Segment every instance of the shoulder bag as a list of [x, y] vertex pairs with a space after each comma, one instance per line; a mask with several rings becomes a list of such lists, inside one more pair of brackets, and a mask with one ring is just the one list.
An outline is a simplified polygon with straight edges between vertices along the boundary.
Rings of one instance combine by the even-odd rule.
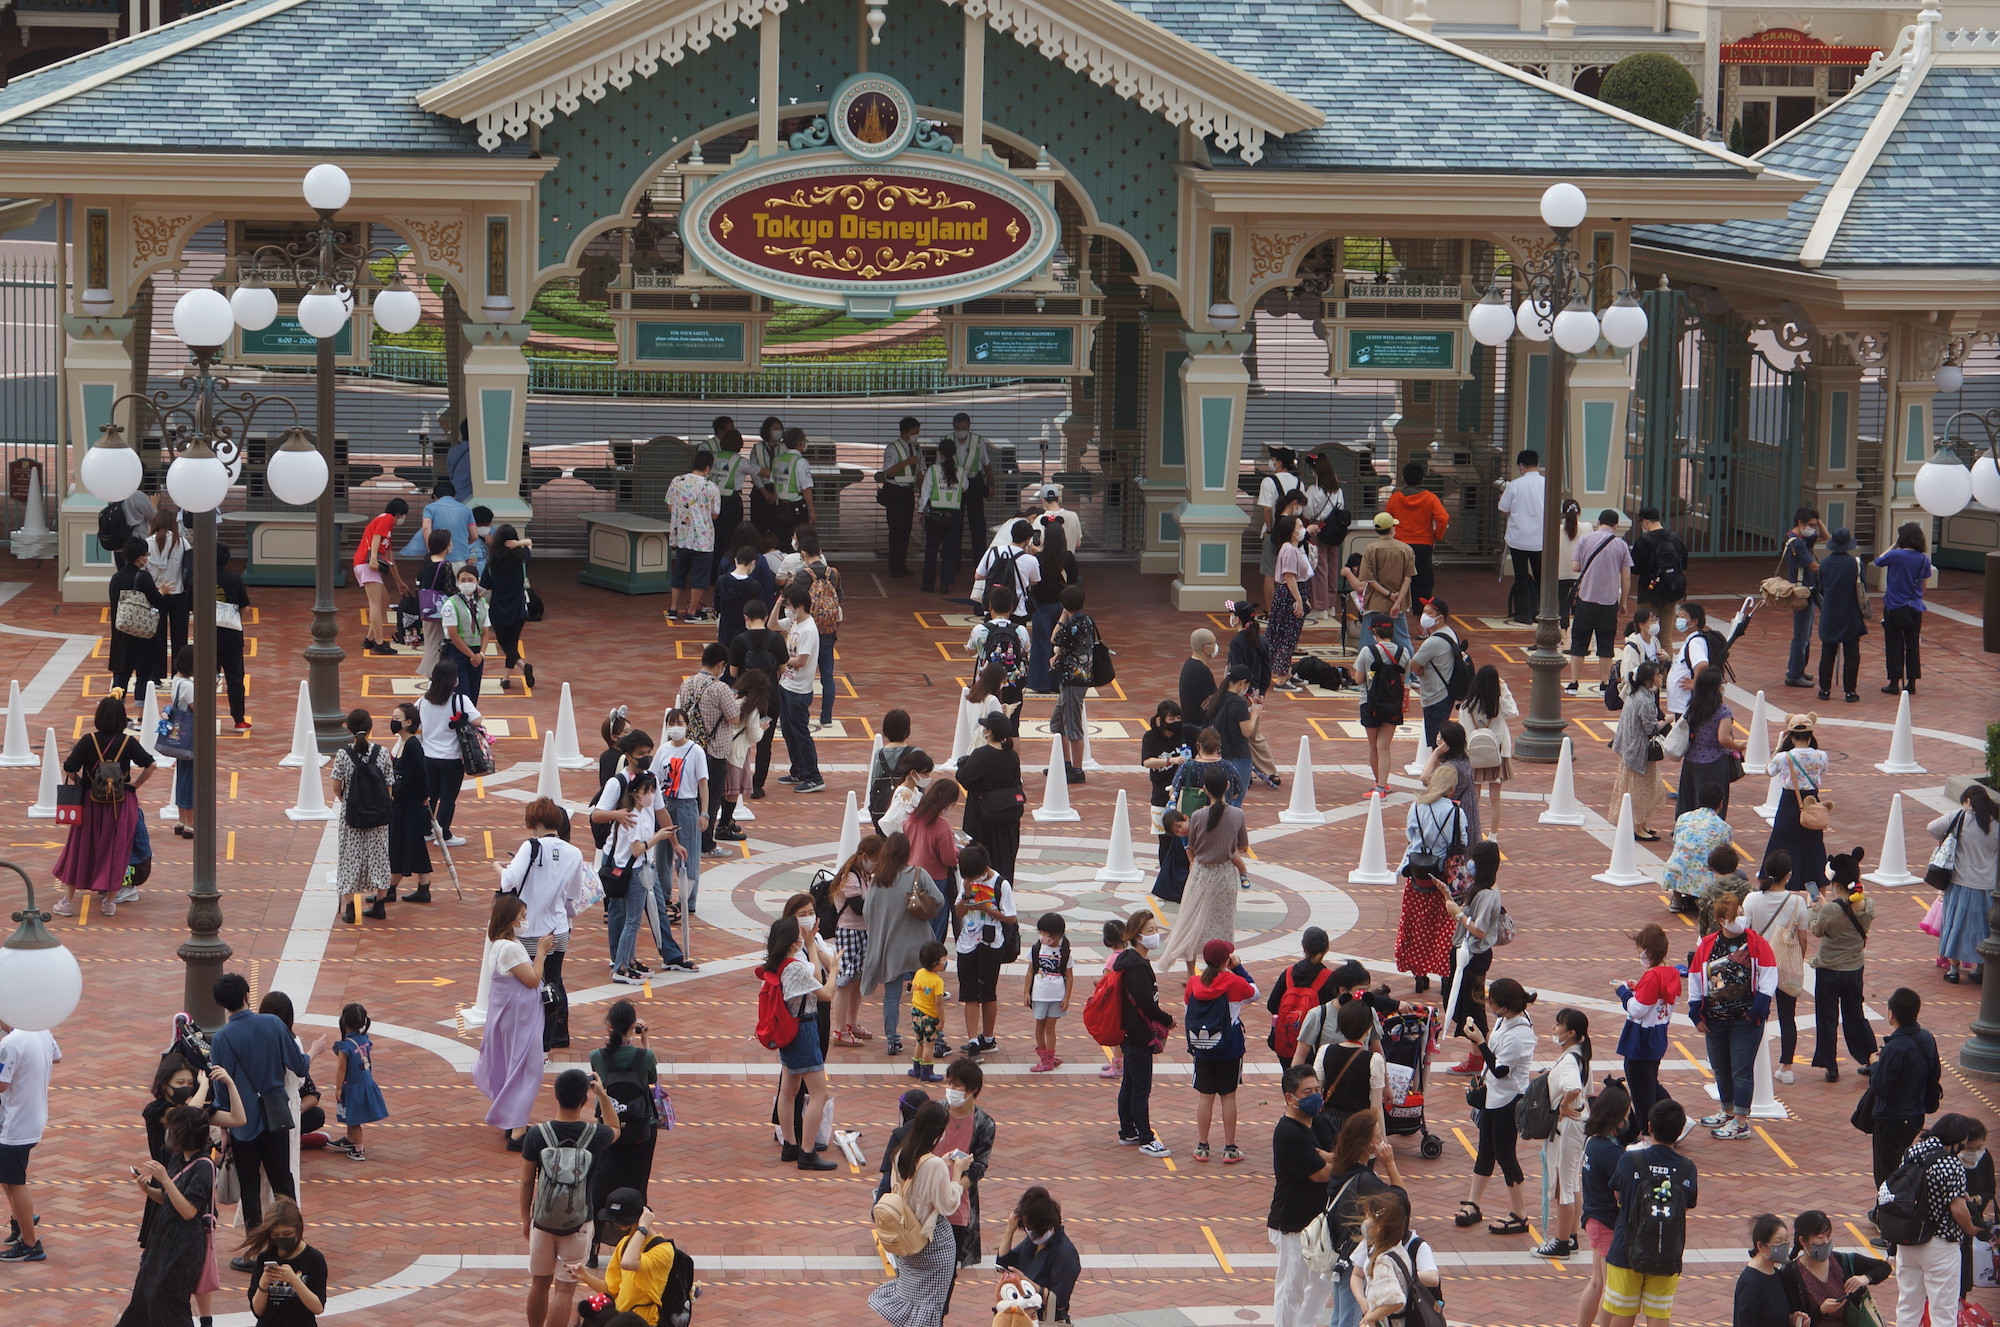
[[1685, 757], [1689, 744], [1690, 732], [1683, 713], [1676, 717], [1675, 723], [1659, 744], [1663, 758], [1679, 760]]
[[465, 713], [462, 704], [463, 696], [454, 696], [454, 712], [449, 724], [456, 734], [466, 775], [476, 777], [492, 774], [496, 767], [491, 751], [490, 739], [482, 723], [471, 721]]
[[924, 889], [919, 875], [913, 872], [904, 903], [906, 915], [918, 920], [928, 922], [937, 916], [941, 907], [941, 900], [931, 892]]
[[173, 760], [192, 759], [194, 754], [193, 730], [194, 720], [191, 704], [175, 699], [170, 702], [167, 713], [160, 718], [156, 741], [156, 750], [159, 755]]
[[151, 639], [157, 634], [161, 616], [160, 610], [152, 605], [143, 592], [136, 589], [127, 589], [120, 592], [113, 624], [119, 632], [138, 638]]
[[1830, 827], [1830, 813], [1832, 804], [1819, 796], [1819, 784], [1805, 773], [1802, 760], [1794, 753], [1789, 753], [1794, 770], [1798, 777], [1810, 782], [1810, 790], [1796, 792], [1799, 805], [1798, 817], [1801, 828], [1811, 831], [1825, 833]]
[[1960, 835], [1962, 831], [1964, 812], [1960, 811], [1954, 817], [1945, 837], [1932, 852], [1924, 877], [1925, 883], [1938, 890], [1946, 890], [1954, 881], [1955, 871]]

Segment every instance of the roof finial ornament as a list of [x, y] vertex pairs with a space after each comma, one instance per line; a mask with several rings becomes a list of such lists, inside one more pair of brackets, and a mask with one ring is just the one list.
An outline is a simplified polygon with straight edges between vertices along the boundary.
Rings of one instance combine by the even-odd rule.
[[[1436, 20], [1428, 12], [1428, 0], [1412, 0], [1411, 11], [1409, 15], [1404, 21], [1407, 25], [1420, 31], [1428, 33]], [[1560, 1], [1566, 4], [1566, 0]]]

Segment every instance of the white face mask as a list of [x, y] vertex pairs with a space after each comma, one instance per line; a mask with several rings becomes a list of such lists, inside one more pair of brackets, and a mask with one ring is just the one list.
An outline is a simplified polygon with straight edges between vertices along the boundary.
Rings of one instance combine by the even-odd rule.
[[463, 596], [470, 598], [478, 591], [478, 585], [477, 581], [461, 580], [459, 584], [459, 593]]
[[1655, 620], [1648, 623], [1646, 628], [1648, 636], [1656, 637], [1660, 634], [1661, 628], [1661, 623]]
[[678, 743], [685, 740], [687, 733], [687, 727], [680, 725], [676, 725], [666, 728], [666, 735], [670, 742]]
[[1427, 632], [1434, 631], [1442, 620], [1434, 615], [1424, 614], [1420, 620], [1422, 629]]
[[1747, 923], [1742, 918], [1738, 918], [1722, 923], [1721, 930], [1726, 934], [1734, 937], [1743, 935], [1747, 929]]
[[944, 1094], [944, 1099], [948, 1107], [955, 1108], [962, 1106], [967, 1099], [967, 1094], [961, 1089], [954, 1087], [946, 1087]]
[[1685, 633], [1690, 625], [1689, 619], [1684, 616], [1680, 616], [1675, 619], [1675, 624], [1677, 632]]
[[1152, 950], [1158, 947], [1161, 941], [1160, 933], [1155, 932], [1146, 934], [1140, 937], [1140, 943], [1146, 950]]
[[1968, 1169], [1977, 1166], [1986, 1154], [1986, 1148], [1963, 1152], [1961, 1156], [1961, 1163]]
[[655, 799], [655, 794], [651, 792], [638, 794], [637, 805], [642, 809], [649, 809], [654, 805]]
[[1207, 649], [1208, 656], [1212, 659], [1218, 657], [1220, 652], [1219, 645], [1211, 644]]
[[933, 776], [926, 774], [916, 776], [915, 785], [918, 789], [926, 789], [930, 786]]

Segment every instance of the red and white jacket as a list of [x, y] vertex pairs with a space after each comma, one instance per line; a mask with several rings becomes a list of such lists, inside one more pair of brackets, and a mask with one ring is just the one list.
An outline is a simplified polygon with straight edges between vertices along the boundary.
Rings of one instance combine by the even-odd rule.
[[[1777, 989], [1779, 975], [1774, 953], [1766, 940], [1753, 929], [1745, 929], [1743, 947], [1733, 954], [1750, 968], [1752, 998], [1747, 1021], [1761, 1023], [1768, 1016], [1771, 1000]], [[1703, 938], [1697, 947], [1688, 972], [1689, 1017], [1699, 1024], [1704, 1018], [1704, 1007], [1709, 994], [1706, 972], [1714, 947], [1723, 936], [1719, 930]]]
[[1681, 996], [1682, 980], [1676, 967], [1661, 963], [1648, 969], [1633, 987], [1619, 986], [1616, 992], [1627, 1018], [1616, 1049], [1622, 1058], [1659, 1061], [1665, 1058], [1673, 1009]]

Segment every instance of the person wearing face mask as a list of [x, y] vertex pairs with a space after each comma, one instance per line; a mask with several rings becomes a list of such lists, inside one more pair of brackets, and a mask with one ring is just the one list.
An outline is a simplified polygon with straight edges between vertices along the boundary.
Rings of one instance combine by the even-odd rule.
[[1578, 1251], [1582, 1171], [1585, 1142], [1586, 1091], [1591, 1071], [1591, 1046], [1587, 1015], [1571, 1007], [1557, 1011], [1552, 1039], [1558, 1053], [1549, 1073], [1549, 1092], [1556, 1111], [1556, 1130], [1542, 1149], [1545, 1182], [1553, 1174], [1557, 1208], [1555, 1232], [1531, 1252], [1542, 1258], [1571, 1257]]
[[328, 1271], [325, 1256], [306, 1242], [303, 1218], [295, 1201], [288, 1196], [276, 1196], [269, 1217], [244, 1235], [243, 1254], [256, 1265], [248, 1299], [257, 1327], [316, 1327], [317, 1315], [324, 1312]]
[[913, 812], [934, 778], [934, 762], [927, 752], [915, 747], [905, 747], [895, 768], [899, 777], [890, 792], [888, 804], [876, 822], [876, 829], [884, 835], [903, 831], [909, 815]]
[[[948, 902], [947, 909], [957, 923], [956, 960], [959, 977], [959, 1001], [963, 1007], [967, 1040], [959, 1049], [962, 1056], [992, 1054], [997, 1048], [994, 1033], [997, 1021], [999, 972], [1004, 964], [1002, 950], [1011, 938], [1018, 952], [1018, 924], [1012, 884], [992, 870], [987, 851], [975, 842], [957, 851], [955, 865], [963, 883], [955, 900]], [[919, 817], [937, 794], [950, 790], [950, 795], [936, 798], [942, 804], [934, 818], [940, 824], [943, 844], [952, 842], [948, 825], [942, 825], [942, 809], [955, 799], [956, 783], [943, 779], [920, 806]], [[913, 861], [934, 879], [946, 879], [945, 864], [916, 852], [917, 837], [912, 834]]]
[[432, 867], [428, 849], [432, 828], [428, 767], [420, 735], [420, 722], [415, 704], [403, 702], [394, 709], [388, 722], [392, 740], [388, 759], [395, 773], [391, 783], [388, 843], [390, 880], [387, 900], [395, 899], [405, 880], [415, 875], [417, 888], [402, 901], [419, 904], [431, 903], [430, 878]]
[[176, 1106], [191, 1106], [202, 1109], [215, 1127], [236, 1128], [244, 1122], [239, 1108], [233, 1104], [228, 1109], [217, 1106], [212, 1088], [219, 1086], [228, 1090], [223, 1094], [234, 1104], [238, 1098], [226, 1070], [212, 1064], [204, 1074], [197, 1074], [180, 1052], [170, 1051], [161, 1057], [152, 1086], [152, 1098], [141, 1113], [147, 1137], [149, 1156], [162, 1161], [170, 1159], [164, 1120], [166, 1113]]
[[[819, 1155], [813, 1147], [827, 1103], [824, 1057], [819, 1038], [815, 1002], [830, 1003], [834, 993], [833, 976], [815, 945], [811, 947], [798, 919], [787, 915], [772, 923], [767, 940], [767, 955], [758, 975], [766, 983], [777, 984], [797, 1026], [796, 1036], [778, 1051], [782, 1069], [776, 1114], [786, 1138], [780, 1158], [805, 1171], [832, 1171], [837, 1164]], [[796, 1119], [791, 1107], [803, 1089], [812, 1100], [803, 1120]]]
[[1474, 1023], [1464, 1029], [1486, 1069], [1481, 1080], [1485, 1101], [1479, 1112], [1478, 1145], [1469, 1197], [1462, 1201], [1453, 1223], [1462, 1228], [1478, 1224], [1484, 1217], [1479, 1203], [1497, 1164], [1508, 1190], [1509, 1212], [1505, 1219], [1487, 1223], [1489, 1233], [1501, 1235], [1528, 1234], [1524, 1199], [1523, 1172], [1517, 1157], [1518, 1138], [1514, 1102], [1527, 1087], [1537, 1038], [1526, 1009], [1538, 998], [1509, 976], [1489, 983], [1485, 1000], [1492, 1027], [1490, 1038]]
[[1610, 746], [1619, 762], [1614, 774], [1607, 817], [1615, 826], [1621, 817], [1624, 797], [1631, 797], [1634, 839], [1643, 842], [1658, 842], [1660, 837], [1650, 820], [1664, 798], [1658, 767], [1664, 756], [1658, 742], [1669, 726], [1660, 713], [1657, 662], [1643, 658], [1625, 675], [1624, 705]]
[[1178, 768], [1191, 757], [1199, 736], [1199, 729], [1183, 720], [1185, 709], [1172, 699], [1162, 699], [1141, 738], [1141, 764], [1148, 771], [1151, 795], [1150, 799], [1152, 824], [1156, 834], [1161, 832], [1161, 818], [1171, 800], [1171, 787]]
[[1154, 1059], [1167, 1031], [1173, 1028], [1176, 1020], [1157, 1003], [1157, 979], [1150, 959], [1162, 940], [1153, 912], [1143, 908], [1131, 914], [1124, 927], [1127, 948], [1118, 954], [1112, 966], [1121, 980], [1124, 1066], [1118, 1094], [1119, 1144], [1137, 1146], [1146, 1157], [1166, 1158], [1171, 1152], [1154, 1134], [1149, 1117]]
[[908, 552], [917, 504], [917, 487], [924, 463], [919, 437], [921, 422], [912, 415], [900, 419], [897, 437], [884, 447], [882, 468], [873, 476], [878, 484], [877, 502], [887, 510], [889, 576], [909, 577]]
[[483, 649], [489, 633], [489, 600], [480, 587], [477, 571], [468, 563], [460, 565], [457, 574], [457, 593], [443, 606], [444, 646], [458, 670], [460, 691], [469, 698], [480, 695], [484, 666]]
[[954, 775], [963, 792], [965, 805], [961, 826], [963, 837], [984, 847], [997, 874], [1012, 880], [1019, 848], [1021, 825], [1026, 803], [1021, 774], [1021, 762], [1014, 743], [1015, 723], [1006, 714], [994, 713], [980, 718], [974, 732], [980, 742], [958, 762]]
[[1794, 1313], [1780, 1272], [1789, 1262], [1791, 1254], [1790, 1231], [1783, 1219], [1766, 1212], [1753, 1218], [1750, 1228], [1750, 1258], [1735, 1282], [1731, 1327], [1777, 1327], [1781, 1324], [1804, 1327], [1805, 1314]]
[[1727, 893], [1716, 900], [1713, 914], [1720, 929], [1701, 939], [1689, 964], [1689, 1017], [1704, 1035], [1718, 1093], [1718, 1110], [1700, 1121], [1717, 1139], [1738, 1140], [1751, 1136], [1749, 1120], [1753, 1095], [1754, 1057], [1762, 1054], [1762, 1030], [1778, 986], [1779, 972], [1775, 955], [1767, 941], [1748, 926], [1738, 899]]
[[1417, 689], [1422, 711], [1425, 747], [1436, 745], [1441, 727], [1451, 716], [1457, 703], [1450, 693], [1450, 682], [1461, 648], [1461, 639], [1449, 623], [1449, 607], [1442, 599], [1434, 598], [1423, 603], [1420, 624], [1424, 637], [1410, 661], [1409, 670]]
[[931, 1153], [950, 1162], [957, 1153], [971, 1157], [961, 1172], [963, 1195], [958, 1208], [946, 1214], [954, 1229], [960, 1268], [975, 1267], [981, 1260], [978, 1181], [986, 1174], [997, 1132], [997, 1122], [977, 1104], [983, 1085], [983, 1071], [973, 1059], [959, 1057], [945, 1068], [944, 1102], [950, 1118]]
[[969, 414], [960, 410], [953, 417], [951, 430], [946, 436], [954, 445], [964, 481], [962, 501], [963, 534], [968, 536], [975, 554], [982, 551], [976, 542], [987, 531], [985, 501], [991, 491], [989, 473], [994, 460], [990, 443], [985, 436], [973, 431]]
[[[1380, 1111], [1370, 1108], [1350, 1114], [1339, 1127], [1332, 1151], [1332, 1175], [1328, 1182], [1328, 1218], [1337, 1242], [1352, 1241], [1354, 1271], [1362, 1272], [1369, 1261], [1371, 1214], [1378, 1199], [1406, 1194], [1393, 1151], [1382, 1132]], [[1358, 1327], [1369, 1299], [1363, 1284], [1366, 1276], [1347, 1277], [1337, 1270], [1333, 1281], [1331, 1327]], [[1329, 1114], [1331, 1106], [1321, 1108], [1321, 1117]]]
[[1275, 587], [1268, 616], [1267, 640], [1270, 653], [1273, 690], [1288, 691], [1303, 690], [1303, 684], [1293, 682], [1290, 677], [1292, 660], [1309, 608], [1305, 595], [1312, 572], [1305, 546], [1307, 531], [1303, 517], [1288, 515], [1277, 519], [1273, 536], [1277, 545]]
[[1670, 655], [1670, 665], [1665, 691], [1665, 705], [1669, 714], [1680, 715], [1690, 708], [1699, 676], [1721, 660], [1715, 647], [1724, 638], [1708, 628], [1705, 610], [1700, 604], [1690, 601], [1680, 605], [1673, 620], [1673, 630], [1680, 647]]
[[1616, 1049], [1623, 1061], [1632, 1102], [1631, 1120], [1623, 1128], [1621, 1141], [1628, 1144], [1637, 1139], [1642, 1123], [1649, 1118], [1654, 1102], [1669, 1096], [1659, 1085], [1659, 1066], [1667, 1051], [1673, 1007], [1681, 996], [1682, 980], [1679, 970], [1666, 962], [1668, 941], [1663, 927], [1649, 922], [1630, 937], [1645, 971], [1635, 981], [1611, 981], [1614, 994], [1626, 1016]]
[[[701, 863], [700, 842], [711, 826], [705, 809], [710, 773], [706, 750], [690, 738], [688, 714], [676, 706], [665, 713], [664, 739], [654, 756], [651, 768], [659, 787], [662, 806], [661, 821], [674, 827], [676, 844], [686, 850], [678, 853], [665, 847], [655, 850], [656, 892], [654, 898], [660, 918], [670, 923], [677, 919], [681, 922], [680, 962], [668, 965], [682, 971], [696, 971], [691, 952], [692, 919], [697, 910]], [[676, 875], [680, 881], [678, 891], [670, 886]]]
[[1032, 1186], [1023, 1191], [1003, 1230], [1000, 1244], [1004, 1251], [995, 1256], [996, 1268], [1016, 1271], [1041, 1291], [1045, 1301], [1044, 1320], [1070, 1324], [1072, 1297], [1081, 1272], [1080, 1254], [1063, 1226], [1061, 1207], [1043, 1186]]
[[[1989, 1232], [1983, 1237], [1990, 1244], [1993, 1238], [1993, 1213], [1996, 1189], [1995, 1165], [1987, 1146], [1988, 1135], [1986, 1125], [1975, 1117], [1967, 1117], [1968, 1133], [1964, 1150], [1960, 1159], [1966, 1173], [1968, 1211], [1974, 1224]], [[1974, 1284], [1973, 1265], [1975, 1240], [1961, 1241], [1960, 1297], [1965, 1299]]]
[[545, 1049], [567, 1047], [567, 995], [562, 976], [574, 916], [581, 908], [588, 879], [584, 853], [566, 840], [570, 816], [551, 798], [536, 798], [523, 809], [524, 824], [530, 835], [500, 873], [499, 893], [517, 894], [528, 907], [516, 937], [525, 948], [536, 948], [541, 937], [554, 937], [545, 962], [541, 991], [546, 1020]]
[[1922, 1239], [1892, 1246], [1898, 1286], [1896, 1323], [1918, 1323], [1927, 1309], [1933, 1322], [1950, 1322], [1957, 1313], [1962, 1242], [1982, 1237], [1969, 1208], [1965, 1155], [1973, 1137], [1973, 1122], [1963, 1114], [1941, 1114], [1901, 1157], [1891, 1176], [1906, 1166], [1921, 1168], [1924, 1179], [1918, 1190], [1921, 1205]]
[[1889, 1263], [1857, 1252], [1835, 1252], [1832, 1222], [1826, 1212], [1810, 1209], [1797, 1215], [1790, 1259], [1779, 1266], [1779, 1277], [1786, 1290], [1791, 1314], [1804, 1315], [1807, 1327], [1845, 1327], [1849, 1305], [1870, 1303], [1868, 1288], [1886, 1281], [1893, 1269]]
[[771, 471], [784, 427], [780, 417], [770, 415], [761, 423], [757, 442], [751, 446], [746, 471], [751, 486], [749, 508], [751, 524], [758, 531], [768, 533], [776, 531], [776, 501], [771, 480]]
[[1653, 609], [1642, 606], [1637, 608], [1623, 630], [1620, 650], [1611, 672], [1611, 681], [1607, 688], [1607, 706], [1615, 699], [1621, 702], [1629, 698], [1638, 667], [1643, 662], [1658, 661], [1661, 619]]
[[1632, 1116], [1630, 1093], [1617, 1079], [1607, 1077], [1601, 1090], [1590, 1102], [1583, 1128], [1586, 1135], [1579, 1179], [1582, 1232], [1593, 1252], [1591, 1279], [1580, 1296], [1576, 1322], [1591, 1327], [1597, 1320], [1605, 1284], [1605, 1260], [1610, 1250], [1618, 1214], [1618, 1193], [1612, 1179], [1626, 1149], [1620, 1139]]
[[1220, 653], [1215, 634], [1204, 626], [1191, 632], [1189, 657], [1182, 662], [1177, 691], [1180, 714], [1190, 720], [1202, 714], [1217, 688], [1213, 666]]
[[1315, 1271], [1305, 1258], [1299, 1236], [1329, 1206], [1329, 1182], [1335, 1173], [1334, 1150], [1336, 1138], [1328, 1122], [1319, 1119], [1324, 1099], [1316, 1072], [1309, 1064], [1286, 1067], [1280, 1080], [1285, 1111], [1275, 1125], [1270, 1149], [1274, 1174], [1273, 1195], [1267, 1218], [1267, 1237], [1277, 1251], [1273, 1314], [1274, 1327], [1322, 1327], [1334, 1287], [1332, 1278]]
[[[934, 937], [945, 942], [950, 928], [945, 913], [950, 913], [959, 898], [959, 874], [962, 869], [961, 850], [946, 817], [962, 796], [962, 788], [953, 778], [933, 774], [927, 777], [920, 796], [903, 824], [902, 831], [910, 841], [913, 863], [937, 882], [945, 897], [945, 912], [933, 920]], [[993, 1025], [993, 1014], [986, 1017], [986, 1031], [990, 1035]], [[965, 967], [961, 959], [961, 975]]]

